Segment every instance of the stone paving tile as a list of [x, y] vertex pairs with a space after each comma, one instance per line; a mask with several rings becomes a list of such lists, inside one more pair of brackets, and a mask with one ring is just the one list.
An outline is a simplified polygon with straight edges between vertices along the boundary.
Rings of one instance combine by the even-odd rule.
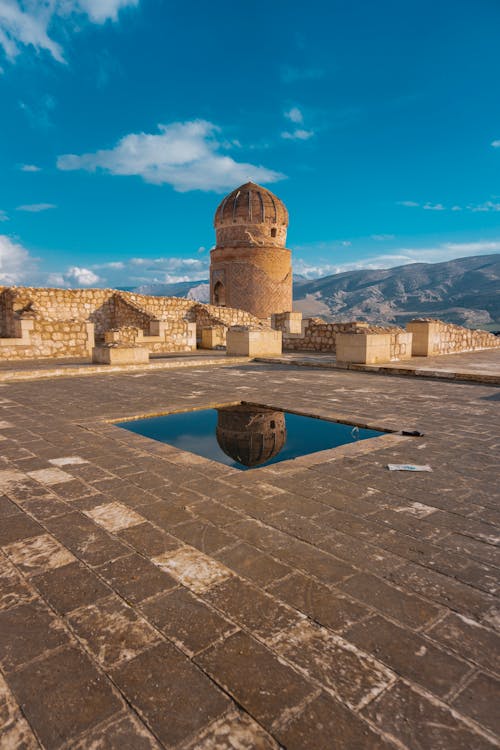
[[235, 624], [222, 617], [215, 611], [209, 607], [200, 599], [184, 588], [181, 588], [154, 598], [144, 603], [141, 610], [147, 618], [184, 652], [191, 656], [203, 650], [216, 641], [225, 637], [237, 629]]
[[144, 518], [126, 506], [117, 502], [113, 502], [98, 506], [83, 512], [108, 531], [113, 532], [119, 531], [140, 524], [144, 522]]
[[96, 525], [92, 520], [77, 512], [68, 512], [67, 514], [45, 520], [45, 524], [54, 535], [61, 542], [76, 556], [88, 564], [97, 566], [130, 552], [129, 548], [122, 544]]
[[161, 746], [143, 723], [130, 711], [128, 714], [121, 713], [87, 732], [77, 741], [71, 741], [70, 745], [65, 745], [65, 750], [160, 750]]
[[403, 587], [407, 587], [412, 591], [445, 606], [453, 605], [453, 609], [467, 616], [471, 616], [478, 619], [487, 615], [495, 604], [495, 598], [486, 593], [460, 582], [451, 577], [414, 564], [408, 563], [387, 574], [385, 578]]
[[67, 473], [58, 468], [49, 468], [28, 472], [28, 476], [44, 485], [56, 485], [65, 482], [73, 481], [73, 477]]
[[171, 589], [176, 586], [177, 582], [173, 577], [148, 560], [135, 553], [133, 553], [99, 567], [98, 572], [120, 595], [129, 601], [136, 603], [140, 602], [147, 598]]
[[491, 750], [498, 745], [494, 741], [479, 733], [461, 717], [440, 702], [413, 689], [403, 682], [398, 682], [362, 712], [369, 718], [391, 739], [412, 750]]
[[113, 679], [129, 701], [163, 744], [168, 747], [181, 742], [220, 716], [228, 709], [230, 702], [226, 695], [215, 686], [211, 680], [171, 644], [164, 643], [115, 668], [112, 672]]
[[2, 518], [2, 522], [0, 525], [0, 546], [4, 546], [22, 539], [34, 536], [43, 532], [43, 528], [28, 516], [16, 514]]
[[43, 602], [34, 600], [0, 612], [0, 631], [2, 635], [0, 642], [0, 666], [7, 672], [19, 667], [35, 658], [40, 656], [68, 642], [68, 636], [61, 623], [51, 612]]
[[394, 746], [377, 735], [370, 726], [358, 716], [329, 695], [321, 694], [305, 706], [305, 708], [288, 722], [283, 729], [279, 728], [275, 732], [279, 740], [287, 750], [300, 750], [310, 746], [313, 738], [315, 750], [331, 750], [335, 748], [350, 748], [357, 750], [388, 750]]
[[67, 565], [75, 561], [74, 556], [53, 537], [48, 534], [42, 534], [4, 546], [3, 550], [13, 563], [24, 573], [29, 576], [35, 575]]
[[223, 528], [233, 522], [236, 522], [243, 519], [241, 515], [222, 504], [222, 502], [217, 502], [208, 498], [204, 498], [200, 497], [198, 500], [193, 502], [188, 505], [188, 510], [195, 515], [218, 526]]
[[167, 532], [172, 530], [176, 525], [193, 520], [193, 516], [183, 508], [176, 504], [167, 504], [163, 501], [159, 501], [141, 508], [141, 514], [150, 521]]
[[274, 639], [273, 648], [289, 662], [300, 668], [303, 673], [353, 709], [360, 709], [394, 681], [394, 674], [380, 662], [365, 651], [360, 650], [347, 640], [314, 623], [306, 620], [280, 634]]
[[238, 632], [197, 656], [194, 660], [247, 711], [261, 724], [270, 731], [274, 722], [278, 723], [283, 715], [291, 712], [308, 697], [315, 695], [318, 691], [301, 676], [290, 667], [284, 664], [267, 648], [243, 632]]
[[304, 616], [277, 601], [272, 597], [246, 582], [236, 577], [233, 577], [211, 588], [203, 594], [203, 598], [227, 617], [265, 641], [270, 641], [282, 631], [298, 623]]
[[39, 750], [39, 744], [34, 735], [28, 723], [22, 714], [18, 705], [13, 695], [2, 676], [0, 674], [0, 746], [6, 750]]
[[213, 586], [227, 579], [232, 575], [230, 570], [210, 557], [193, 548], [186, 546], [172, 552], [170, 551], [152, 558], [152, 562], [179, 582], [196, 593], [201, 593], [207, 591]]
[[344, 633], [346, 639], [365, 651], [373, 655], [403, 677], [413, 680], [437, 695], [444, 698], [471, 670], [470, 665], [441, 649], [418, 634], [399, 627], [378, 615], [367, 620], [356, 624]]
[[172, 532], [179, 539], [207, 554], [212, 554], [234, 542], [234, 538], [210, 523], [206, 523], [200, 520], [193, 520], [188, 522], [177, 525]]
[[36, 497], [32, 499], [26, 499], [22, 501], [22, 508], [37, 520], [42, 522], [47, 518], [54, 516], [61, 515], [68, 511], [68, 506], [54, 495], [47, 495], [41, 498]]
[[154, 526], [150, 522], [145, 522], [138, 525], [133, 526], [120, 530], [118, 536], [138, 552], [148, 557], [156, 556], [167, 551], [176, 549], [182, 544], [179, 540]]
[[55, 748], [93, 727], [117, 712], [122, 707], [122, 702], [113, 689], [109, 680], [99, 673], [81, 649], [74, 647], [67, 647], [41, 660], [37, 660], [8, 676], [8, 682], [16, 697], [25, 716], [44, 746], [48, 748]]
[[81, 465], [85, 464], [88, 465], [89, 461], [79, 456], [67, 456], [51, 459], [49, 459], [49, 463], [57, 467]]
[[261, 586], [265, 587], [274, 580], [282, 578], [289, 573], [290, 569], [270, 556], [263, 553], [245, 542], [240, 542], [234, 546], [224, 550], [216, 554], [217, 559], [229, 568], [243, 577], [247, 578]]
[[280, 745], [255, 721], [247, 714], [240, 711], [230, 710], [230, 711], [201, 732], [193, 740], [182, 746], [182, 750], [239, 750], [280, 750]]
[[351, 575], [356, 571], [353, 568], [341, 560], [306, 543], [294, 538], [288, 538], [286, 544], [274, 551], [274, 555], [281, 561], [304, 572], [317, 578], [323, 583], [328, 584], [334, 584]]
[[50, 606], [63, 615], [79, 607], [93, 603], [98, 599], [108, 595], [112, 592], [99, 578], [95, 573], [81, 563], [77, 561], [36, 576], [31, 581]]
[[370, 614], [370, 610], [362, 604], [345, 595], [337, 590], [330, 588], [299, 572], [295, 572], [285, 578], [274, 583], [267, 588], [268, 592], [275, 596], [306, 615], [318, 623], [335, 631], [344, 629]]
[[478, 674], [473, 678], [452, 702], [453, 707], [489, 729], [500, 738], [500, 713], [498, 710], [500, 703], [500, 681], [487, 674]]
[[486, 669], [496, 672], [500, 675], [500, 635], [480, 625], [476, 621], [454, 613], [449, 613], [446, 617], [430, 628], [427, 633], [431, 638], [460, 656], [476, 663]]
[[381, 579], [368, 573], [360, 573], [338, 584], [339, 588], [354, 598], [367, 604], [387, 616], [413, 628], [420, 628], [438, 617], [442, 610], [426, 601], [393, 586]]
[[9, 516], [14, 515], [22, 516], [22, 512], [20, 508], [5, 495], [0, 495], [0, 518], [4, 518]]
[[17, 569], [7, 557], [4, 553], [0, 551], [0, 609], [7, 609], [19, 603], [28, 601], [34, 597], [34, 592]]
[[158, 633], [142, 618], [137, 616], [133, 609], [125, 604], [117, 596], [113, 595], [107, 598], [99, 600], [90, 605], [82, 607], [70, 613], [68, 619], [74, 631], [94, 655], [101, 666], [108, 668], [115, 666], [124, 661], [131, 659], [155, 644], [160, 640]]

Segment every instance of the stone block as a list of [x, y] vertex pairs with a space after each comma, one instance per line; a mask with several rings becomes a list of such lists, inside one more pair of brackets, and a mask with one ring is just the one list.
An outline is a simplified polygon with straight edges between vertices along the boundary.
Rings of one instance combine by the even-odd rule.
[[394, 342], [394, 346], [393, 359], [400, 360], [407, 360], [411, 358], [413, 353], [413, 333], [409, 331], [404, 331], [393, 334]]
[[271, 317], [271, 325], [273, 329], [278, 329], [285, 333], [294, 334], [302, 334], [302, 313], [290, 311], [285, 313], [273, 314]]
[[205, 326], [202, 328], [201, 345], [201, 349], [213, 349], [227, 345], [226, 344], [226, 335], [227, 327], [220, 325], [222, 326]]
[[440, 345], [440, 337], [439, 325], [435, 321], [414, 320], [406, 324], [406, 331], [413, 333], [412, 348], [412, 356], [428, 356], [439, 353]]
[[122, 345], [117, 343], [111, 343], [93, 347], [92, 352], [92, 362], [98, 364], [118, 365], [137, 364], [145, 364], [149, 363], [149, 350], [147, 346]]
[[377, 364], [390, 362], [391, 358], [391, 333], [359, 333], [337, 333], [336, 338], [336, 355], [338, 361], [343, 362], [361, 364]]
[[227, 332], [227, 354], [234, 356], [279, 356], [282, 352], [282, 332], [270, 329], [254, 329], [247, 327], [232, 327]]

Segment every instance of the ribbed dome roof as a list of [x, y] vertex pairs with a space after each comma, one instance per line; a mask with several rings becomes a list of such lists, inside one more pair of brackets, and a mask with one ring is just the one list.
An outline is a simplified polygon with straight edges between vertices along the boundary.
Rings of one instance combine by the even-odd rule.
[[218, 409], [218, 422], [216, 430], [217, 441], [223, 452], [237, 462], [248, 467], [257, 466], [267, 462], [279, 453], [285, 444], [286, 440], [286, 433], [285, 416], [283, 412], [277, 412], [270, 409], [258, 408], [243, 404], [237, 406]]
[[214, 224], [216, 228], [226, 225], [239, 224], [268, 224], [288, 227], [288, 212], [283, 202], [269, 190], [252, 182], [248, 182], [228, 194], [220, 204], [215, 213]]

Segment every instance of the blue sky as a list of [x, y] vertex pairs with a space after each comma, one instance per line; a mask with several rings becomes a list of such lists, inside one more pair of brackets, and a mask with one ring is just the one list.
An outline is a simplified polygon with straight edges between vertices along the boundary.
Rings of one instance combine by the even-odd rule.
[[498, 52], [500, 5], [497, 0], [341, 0], [218, 2], [178, 0], [0, 0], [0, 283], [77, 286], [124, 286], [206, 278], [213, 237], [212, 216], [223, 194], [250, 178], [267, 186], [287, 203], [291, 220], [288, 238], [296, 271], [311, 277], [362, 267], [383, 267], [500, 251], [500, 56]]

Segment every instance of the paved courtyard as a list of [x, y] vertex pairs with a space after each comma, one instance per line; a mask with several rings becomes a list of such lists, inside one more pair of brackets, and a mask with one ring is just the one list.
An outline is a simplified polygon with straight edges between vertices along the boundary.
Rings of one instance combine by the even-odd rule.
[[[499, 610], [496, 596], [499, 570], [498, 459], [500, 447], [500, 390], [491, 386], [279, 365], [248, 365], [39, 380], [0, 384], [0, 748], [95, 750], [179, 748], [186, 750], [269, 750], [276, 748], [323, 750], [483, 750], [499, 746]], [[378, 437], [358, 451], [345, 450], [241, 472], [122, 430], [105, 420], [196, 408], [243, 400], [396, 430], [419, 430], [423, 437]], [[433, 473], [388, 472], [387, 463], [430, 463]]]

